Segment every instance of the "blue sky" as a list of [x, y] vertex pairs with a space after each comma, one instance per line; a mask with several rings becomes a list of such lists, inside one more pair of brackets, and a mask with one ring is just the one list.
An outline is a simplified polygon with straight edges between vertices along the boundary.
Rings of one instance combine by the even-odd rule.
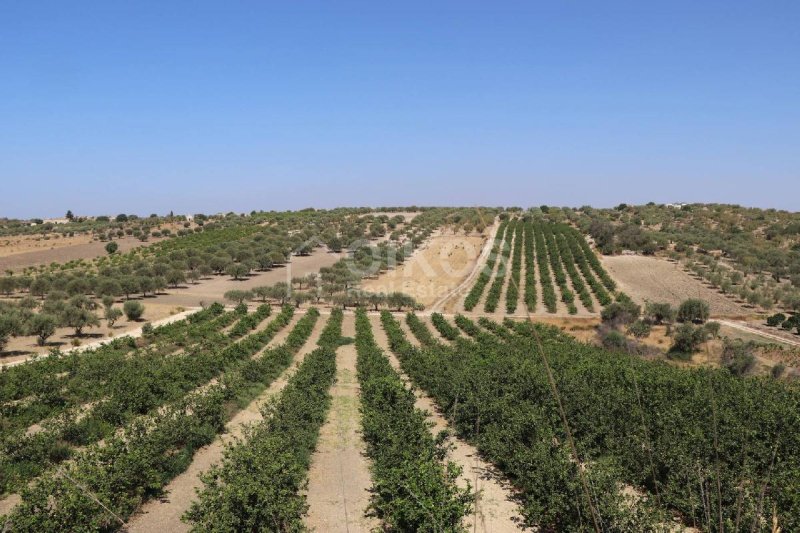
[[449, 2], [88, 2], [0, 2], [0, 216], [50, 216], [72, 209], [76, 213], [216, 212], [363, 205], [614, 205], [621, 202], [711, 201], [800, 210], [800, 3], [796, 1], [635, 1]]

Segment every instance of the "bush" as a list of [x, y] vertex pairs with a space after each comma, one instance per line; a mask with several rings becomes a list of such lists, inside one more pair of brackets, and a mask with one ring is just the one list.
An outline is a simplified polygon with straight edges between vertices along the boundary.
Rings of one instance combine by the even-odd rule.
[[704, 330], [708, 337], [713, 338], [717, 338], [719, 335], [721, 324], [715, 321], [710, 321], [703, 326]]
[[649, 336], [651, 332], [651, 326], [646, 322], [642, 320], [637, 320], [629, 326], [628, 331], [627, 329], [628, 334], [633, 336], [637, 338], [645, 338]]
[[753, 345], [739, 340], [734, 341], [726, 341], [723, 349], [722, 360], [723, 366], [729, 370], [732, 374], [740, 377], [748, 374], [755, 367], [756, 359], [752, 352]]
[[778, 327], [786, 320], [786, 316], [782, 313], [777, 313], [772, 315], [767, 318], [766, 324], [771, 327]]
[[621, 332], [614, 330], [610, 330], [601, 335], [601, 342], [604, 348], [615, 350], [625, 350], [627, 347], [627, 341], [625, 337]]
[[125, 315], [129, 321], [136, 321], [140, 319], [144, 313], [145, 307], [142, 303], [134, 300], [129, 300], [124, 303], [123, 307], [123, 311]]
[[614, 325], [624, 325], [629, 324], [637, 320], [642, 309], [632, 301], [628, 299], [623, 299], [605, 306], [601, 312], [601, 319], [606, 323]]
[[676, 328], [673, 340], [673, 344], [669, 351], [670, 357], [681, 359], [690, 359], [692, 354], [698, 350], [700, 344], [706, 340], [706, 334], [704, 328], [694, 326], [689, 323], [685, 323]]
[[688, 299], [682, 302], [678, 310], [677, 319], [680, 322], [689, 322], [702, 323], [709, 319], [710, 311], [709, 303], [699, 299]]
[[779, 363], [772, 367], [771, 371], [771, 375], [774, 379], [778, 379], [784, 374], [786, 367], [783, 363]]
[[231, 290], [224, 293], [224, 298], [239, 305], [241, 305], [245, 300], [249, 300], [253, 298], [253, 294], [251, 291], [241, 290]]
[[669, 303], [647, 303], [646, 305], [644, 314], [646, 319], [654, 324], [659, 325], [663, 323], [671, 323], [675, 318], [676, 312]]

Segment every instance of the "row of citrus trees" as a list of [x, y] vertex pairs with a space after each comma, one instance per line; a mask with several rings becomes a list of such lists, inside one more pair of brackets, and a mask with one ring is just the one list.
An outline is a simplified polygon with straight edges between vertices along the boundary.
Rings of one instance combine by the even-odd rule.
[[266, 329], [250, 335], [215, 355], [222, 364], [223, 371], [215, 382], [208, 382], [179, 398], [134, 418], [120, 430], [107, 437], [104, 442], [89, 446], [86, 450], [75, 455], [72, 461], [44, 474], [22, 492], [22, 501], [3, 521], [9, 523], [12, 531], [115, 530], [121, 527], [125, 519], [144, 501], [159, 496], [163, 487], [188, 466], [195, 451], [212, 440], [223, 428], [225, 421], [289, 366], [294, 353], [307, 341], [320, 313], [312, 307], [295, 325], [284, 344], [265, 351], [261, 350], [279, 328], [271, 326], [283, 317], [291, 317], [292, 310], [288, 306]]
[[[503, 221], [495, 237], [492, 254], [464, 301], [465, 310], [472, 311], [480, 300], [486, 286], [491, 280], [484, 304], [484, 311], [491, 313], [496, 311], [506, 279], [506, 265], [510, 263], [510, 273], [506, 289], [506, 312], [513, 315], [519, 303], [523, 263], [525, 268], [523, 300], [529, 312], [535, 312], [537, 303], [536, 274], [537, 266], [542, 290], [541, 299], [547, 312], [556, 313], [558, 300], [555, 285], [570, 315], [578, 312], [575, 302], [576, 293], [585, 308], [591, 312], [595, 310], [593, 295], [602, 306], [613, 301], [609, 291], [614, 292], [615, 285], [583, 237], [573, 228], [566, 225], [522, 218]], [[500, 266], [494, 271], [498, 261]]]
[[499, 261], [497, 269], [494, 273], [494, 277], [487, 293], [484, 305], [484, 311], [493, 313], [497, 308], [504, 284], [513, 242], [517, 227], [522, 223], [519, 219], [512, 219], [509, 223], [506, 230], [504, 240], [500, 252]]
[[508, 220], [504, 220], [500, 224], [495, 235], [491, 252], [484, 267], [478, 276], [472, 288], [465, 298], [464, 306], [467, 311], [473, 310], [478, 303], [486, 286], [491, 279], [495, 265], [500, 254], [505, 235], [508, 225]]
[[[433, 397], [443, 412], [450, 413], [452, 426], [501, 469], [520, 492], [526, 523], [544, 530], [594, 530], [594, 522], [604, 531], [649, 531], [663, 529], [673, 518], [706, 531], [762, 531], [776, 524], [787, 532], [800, 528], [800, 438], [800, 392], [774, 380], [736, 378], [728, 372], [704, 369], [688, 370], [641, 360], [580, 343], [553, 328], [521, 322], [508, 327], [483, 319], [485, 329], [460, 316], [455, 322], [471, 335], [446, 346], [438, 343], [415, 349], [406, 342], [399, 327], [386, 328], [406, 372]], [[539, 342], [547, 359], [539, 355]]]
[[[147, 346], [137, 350], [135, 341], [129, 337], [121, 338], [95, 350], [78, 354], [63, 355], [59, 353], [8, 369], [0, 375], [0, 393], [3, 424], [0, 428], [0, 492], [4, 493], [35, 476], [50, 465], [60, 462], [71, 454], [71, 446], [93, 442], [114, 429], [117, 421], [130, 411], [142, 389], [130, 385], [142, 369], [160, 361], [166, 355], [180, 349], [193, 350], [208, 346], [223, 346], [229, 341], [218, 333], [218, 328], [242, 315], [238, 312], [222, 313], [222, 306], [199, 312], [192, 321], [187, 320], [154, 329], [146, 338]], [[143, 380], [152, 381], [157, 372], [142, 375]], [[38, 427], [37, 431], [29, 431], [30, 427]]]
[[[247, 431], [244, 437], [230, 446], [223, 461], [205, 475], [199, 497], [184, 518], [198, 531], [303, 530], [308, 504], [303, 493], [312, 454], [330, 403], [329, 390], [335, 375], [335, 349], [349, 340], [341, 337], [342, 311], [335, 308], [320, 338], [319, 348], [307, 356], [278, 399], [263, 409], [264, 421]], [[379, 518], [388, 531], [462, 531], [461, 521], [470, 508], [471, 496], [468, 489], [460, 491], [454, 483], [459, 470], [451, 463], [443, 464], [444, 448], [429, 432], [425, 414], [414, 408], [414, 395], [404, 384], [376, 343], [365, 310], [356, 311], [357, 372], [360, 386], [363, 433], [371, 466], [373, 485], [369, 513]]]
[[330, 390], [336, 374], [335, 350], [341, 342], [342, 310], [334, 309], [318, 341], [318, 348], [307, 356], [289, 381], [276, 402], [267, 404], [262, 409], [263, 422], [245, 430], [243, 438], [234, 442], [227, 450], [223, 462], [215, 466], [203, 476], [203, 487], [184, 519], [192, 524], [194, 531], [297, 531], [303, 529], [303, 518], [308, 508], [305, 497], [302, 493], [313, 452], [330, 404]]
[[[368, 455], [372, 462], [373, 492], [369, 508], [383, 523], [384, 528], [390, 531], [446, 532], [462, 530], [462, 519], [471, 510], [472, 495], [469, 487], [461, 489], [455, 483], [461, 469], [451, 462], [444, 462], [446, 451], [442, 441], [431, 434], [425, 413], [415, 408], [415, 398], [413, 392], [407, 388], [383, 352], [376, 344], [366, 312], [360, 308], [356, 313], [356, 328], [357, 370], [361, 393], [361, 406], [363, 433]], [[385, 310], [381, 315], [385, 325], [392, 315]]]
[[[3, 435], [0, 471], [4, 472], [4, 492], [18, 486], [71, 456], [74, 447], [87, 445], [108, 437], [135, 417], [145, 414], [169, 402], [178, 400], [190, 391], [216, 377], [227, 368], [240, 363], [257, 352], [278, 331], [287, 324], [292, 315], [292, 308], [287, 308], [261, 332], [232, 344], [229, 337], [218, 332], [232, 318], [247, 317], [238, 312], [224, 314], [207, 324], [206, 331], [212, 334], [176, 355], [162, 349], [141, 349], [132, 354], [112, 353], [75, 359], [79, 364], [72, 374], [48, 383], [47, 399], [52, 405], [47, 421], [41, 423], [42, 429], [33, 433], [25, 431], [27, 427], [17, 423], [18, 431]], [[28, 424], [30, 419], [21, 418]]]
[[515, 227], [513, 246], [513, 253], [511, 263], [511, 269], [509, 281], [506, 291], [506, 310], [508, 314], [513, 314], [516, 310], [518, 304], [522, 265], [522, 248], [524, 236], [524, 229], [526, 225], [523, 221], [518, 221]]

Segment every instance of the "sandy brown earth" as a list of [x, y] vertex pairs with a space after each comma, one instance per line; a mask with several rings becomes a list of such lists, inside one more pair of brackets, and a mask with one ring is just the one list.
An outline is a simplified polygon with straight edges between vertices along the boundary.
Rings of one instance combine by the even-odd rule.
[[425, 306], [429, 306], [458, 286], [473, 270], [487, 237], [486, 235], [444, 235], [436, 233], [413, 253], [403, 264], [392, 270], [382, 274], [375, 279], [364, 279], [360, 287], [371, 292], [390, 292], [399, 291], [410, 295]]
[[[196, 452], [189, 467], [166, 486], [164, 499], [148, 501], [129, 522], [125, 530], [131, 532], [159, 533], [168, 531], [172, 533], [189, 531], [191, 526], [181, 521], [181, 517], [189, 508], [196, 497], [196, 490], [203, 487], [199, 476], [217, 462], [222, 461], [225, 444], [242, 437], [245, 426], [257, 423], [263, 420], [260, 410], [263, 405], [282, 390], [303, 360], [316, 346], [325, 322], [320, 316], [309, 339], [297, 354], [294, 365], [273, 382], [269, 387], [245, 408], [237, 413], [225, 426], [226, 433], [217, 437], [214, 441]], [[276, 346], [284, 340], [300, 315], [296, 314], [291, 324], [284, 328], [269, 344], [266, 349]]]
[[[359, 408], [359, 387], [356, 374], [357, 353], [354, 344], [342, 346], [337, 350], [337, 367], [336, 382], [331, 391], [332, 401], [327, 420], [321, 429], [317, 447], [312, 457], [307, 492], [309, 511], [304, 524], [315, 531], [328, 532], [370, 531], [380, 526], [376, 518], [367, 518], [365, 514], [369, 501], [371, 482], [368, 460], [365, 456], [365, 445], [361, 437], [361, 418]], [[355, 337], [355, 325], [354, 314], [345, 314], [341, 333], [346, 337]]]
[[[474, 513], [465, 519], [465, 525], [469, 531], [492, 532], [500, 533], [522, 531], [517, 505], [512, 499], [512, 490], [508, 483], [492, 465], [480, 458], [477, 449], [453, 435], [449, 440], [450, 447], [447, 458], [462, 468], [462, 473], [457, 482], [463, 488], [469, 483], [477, 496]], [[432, 399], [418, 388], [414, 390], [416, 399], [415, 406], [428, 413], [428, 420], [433, 424], [432, 431], [435, 434], [448, 430], [447, 420], [437, 409]], [[379, 315], [369, 315], [376, 341], [388, 357], [393, 367], [399, 372], [406, 383], [410, 383], [409, 378], [403, 373], [399, 362], [390, 350], [388, 338], [381, 325]], [[409, 331], [404, 319], [399, 319], [409, 341], [417, 347], [420, 343]]]
[[237, 281], [226, 275], [212, 277], [176, 290], [167, 290], [169, 294], [161, 295], [151, 300], [145, 300], [165, 305], [189, 307], [199, 306], [203, 303], [208, 304], [215, 302], [228, 303], [224, 299], [224, 293], [233, 289], [248, 290], [258, 286], [272, 285], [278, 282], [288, 282], [294, 277], [299, 277], [318, 272], [320, 268], [331, 266], [342, 257], [338, 254], [332, 253], [318, 249], [309, 256], [293, 256], [290, 264], [264, 272], [256, 272], [246, 279]]
[[[63, 263], [74, 260], [83, 259], [91, 259], [106, 255], [105, 247], [107, 243], [99, 241], [90, 241], [87, 235], [78, 237], [44, 241], [49, 247], [34, 248], [30, 250], [13, 246], [5, 247], [0, 244], [0, 271], [11, 270], [21, 270], [29, 266], [48, 265], [53, 262]], [[164, 239], [151, 238], [148, 242], [144, 243], [133, 237], [126, 236], [124, 238], [112, 241], [118, 244], [118, 252], [122, 253], [137, 248], [149, 245]]]
[[649, 302], [667, 302], [673, 305], [678, 305], [684, 300], [690, 298], [699, 298], [709, 302], [712, 316], [724, 317], [740, 317], [752, 314], [752, 310], [747, 309], [719, 292], [710, 288], [683, 271], [678, 264], [660, 258], [630, 255], [601, 256], [601, 261], [621, 290], [639, 303]]

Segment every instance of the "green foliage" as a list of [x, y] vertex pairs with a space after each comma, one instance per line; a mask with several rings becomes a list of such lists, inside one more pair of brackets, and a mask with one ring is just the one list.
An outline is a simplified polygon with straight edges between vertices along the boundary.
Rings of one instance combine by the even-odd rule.
[[145, 307], [140, 301], [130, 300], [123, 303], [123, 311], [126, 317], [130, 321], [137, 321], [141, 319], [145, 311]]
[[117, 252], [118, 248], [118, 244], [117, 243], [112, 241], [113, 242], [108, 242], [105, 246], [105, 251], [110, 255], [112, 255]]
[[[453, 463], [442, 464], [445, 454], [444, 446], [430, 434], [424, 413], [414, 408], [415, 396], [409, 391], [375, 342], [367, 316], [363, 309], [358, 309], [356, 317], [356, 347], [358, 354], [357, 369], [360, 386], [363, 433], [368, 455], [372, 461], [373, 487], [370, 509], [383, 523], [385, 528], [392, 531], [425, 531], [432, 532], [463, 531], [462, 520], [471, 508], [472, 496], [469, 488], [459, 490], [455, 481], [460, 471]], [[382, 311], [382, 320], [393, 319], [388, 311]]]
[[695, 326], [690, 323], [682, 323], [676, 329], [673, 336], [673, 343], [669, 350], [669, 355], [674, 358], [681, 359], [689, 359], [694, 352], [698, 351], [699, 347], [706, 339], [706, 332], [703, 326]]
[[710, 315], [710, 308], [708, 303], [702, 300], [693, 298], [683, 301], [680, 305], [677, 312], [677, 320], [680, 322], [692, 322], [701, 323], [707, 321]]
[[[545, 531], [586, 531], [588, 510], [577, 469], [537, 344], [542, 342], [580, 458], [594, 504], [606, 531], [656, 531], [676, 513], [705, 530], [717, 531], [719, 515], [726, 530], [749, 529], [751, 524], [771, 524], [774, 511], [781, 529], [789, 531], [800, 527], [800, 503], [794, 489], [800, 482], [800, 435], [785, 430], [800, 423], [800, 393], [776, 380], [738, 379], [725, 370], [687, 370], [662, 363], [646, 361], [583, 344], [554, 328], [526, 323], [510, 323], [516, 333], [510, 336], [478, 336], [451, 344], [414, 348], [407, 343], [400, 328], [385, 328], [406, 374], [435, 400], [440, 411], [451, 414], [452, 427], [509, 477], [519, 492], [525, 525]], [[645, 496], [635, 502], [621, 497], [620, 488], [625, 483]], [[759, 489], [742, 492], [743, 485]]]
[[450, 324], [440, 313], [433, 313], [431, 316], [431, 321], [434, 326], [444, 338], [453, 341], [460, 337], [460, 333], [458, 329]]
[[755, 366], [756, 360], [753, 351], [754, 345], [751, 343], [736, 339], [734, 340], [726, 340], [723, 347], [722, 362], [723, 366], [729, 370], [733, 375], [741, 377], [750, 373]]
[[601, 342], [604, 347], [611, 350], [625, 350], [627, 347], [627, 340], [624, 334], [616, 330], [610, 329], [601, 335]]
[[335, 347], [341, 335], [341, 311], [332, 314], [320, 340], [320, 347], [307, 356], [289, 382], [277, 401], [266, 405], [262, 411], [263, 422], [245, 432], [244, 438], [235, 441], [227, 448], [224, 461], [203, 475], [203, 489], [184, 518], [191, 523], [194, 531], [256, 531], [267, 530], [290, 531], [301, 530], [308, 506], [302, 492], [313, 451], [330, 402], [329, 389], [335, 378]]
[[644, 315], [645, 319], [653, 324], [658, 325], [666, 323], [668, 324], [673, 322], [676, 316], [676, 312], [669, 303], [648, 302], [645, 306]]
[[786, 316], [782, 313], [777, 313], [772, 315], [767, 318], [766, 323], [768, 326], [775, 327], [779, 326], [786, 320]]
[[46, 343], [47, 339], [55, 333], [57, 322], [56, 318], [43, 312], [32, 317], [28, 324], [28, 333], [36, 336], [38, 345], [43, 347]]
[[646, 322], [642, 320], [638, 320], [629, 325], [627, 333], [638, 339], [645, 338], [649, 336], [651, 332], [651, 326]]
[[491, 279], [495, 264], [500, 253], [501, 247], [508, 225], [508, 221], [504, 220], [499, 226], [494, 238], [491, 252], [484, 268], [480, 273], [475, 283], [466, 297], [464, 302], [464, 306], [467, 311], [471, 311], [478, 303], [485, 287]]
[[609, 304], [604, 307], [601, 312], [601, 318], [603, 322], [614, 326], [631, 324], [638, 320], [641, 310], [640, 306], [628, 299], [618, 299], [618, 301]]
[[224, 293], [224, 298], [238, 305], [243, 303], [244, 301], [252, 299], [254, 295], [251, 291], [245, 290], [229, 290]]

